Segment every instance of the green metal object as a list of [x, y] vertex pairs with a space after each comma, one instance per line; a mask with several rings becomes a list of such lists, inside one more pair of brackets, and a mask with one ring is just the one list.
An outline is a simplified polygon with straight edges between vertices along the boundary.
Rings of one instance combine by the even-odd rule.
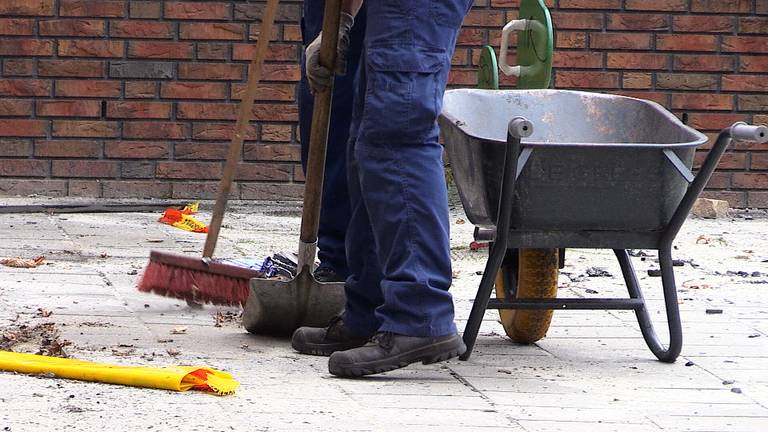
[[518, 89], [539, 89], [549, 87], [551, 77], [552, 61], [554, 46], [554, 34], [551, 16], [543, 0], [522, 0], [520, 7], [520, 19], [525, 19], [529, 21], [524, 31], [518, 31], [517, 62], [521, 67], [521, 72], [517, 85]]
[[479, 59], [478, 82], [478, 88], [481, 89], [495, 90], [499, 89], [499, 76], [497, 60], [494, 50], [491, 46], [486, 45], [482, 48]]

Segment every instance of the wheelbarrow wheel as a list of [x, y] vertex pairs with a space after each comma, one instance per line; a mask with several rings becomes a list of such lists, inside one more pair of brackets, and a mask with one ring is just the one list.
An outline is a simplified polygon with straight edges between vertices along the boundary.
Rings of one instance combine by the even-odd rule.
[[[514, 298], [523, 299], [556, 299], [559, 270], [559, 258], [558, 249], [521, 249], [516, 251], [508, 251], [501, 269], [497, 274], [495, 285], [497, 299], [506, 299], [508, 293], [514, 291]], [[508, 337], [515, 342], [526, 344], [533, 343], [545, 337], [550, 325], [553, 314], [553, 310], [525, 310], [499, 309], [502, 324]], [[512, 289], [515, 285], [516, 277], [516, 290]]]

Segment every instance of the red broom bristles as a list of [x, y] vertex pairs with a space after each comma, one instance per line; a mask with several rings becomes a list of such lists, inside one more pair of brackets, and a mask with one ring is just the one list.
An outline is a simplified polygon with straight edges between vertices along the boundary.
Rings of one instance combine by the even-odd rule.
[[247, 300], [250, 288], [249, 279], [238, 278], [189, 269], [152, 261], [150, 260], [138, 285], [138, 289], [143, 292], [151, 292], [161, 295], [201, 303], [209, 303], [226, 306], [244, 306]]

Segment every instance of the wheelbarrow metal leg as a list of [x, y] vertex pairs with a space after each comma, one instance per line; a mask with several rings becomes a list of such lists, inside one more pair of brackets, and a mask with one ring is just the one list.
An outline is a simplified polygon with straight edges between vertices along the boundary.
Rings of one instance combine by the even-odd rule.
[[649, 348], [658, 359], [665, 362], [674, 362], [680, 353], [682, 346], [682, 330], [676, 292], [671, 254], [669, 249], [659, 251], [659, 258], [662, 271], [662, 279], [670, 341], [669, 347], [665, 348], [658, 338], [651, 319], [629, 255], [626, 250], [616, 249], [615, 253], [619, 262], [628, 291], [631, 298], [643, 300], [642, 306], [635, 309], [636, 316], [644, 339]]
[[460, 360], [467, 360], [471, 355], [495, 282], [496, 275], [501, 268], [507, 249], [510, 229], [518, 159], [521, 148], [521, 138], [532, 134], [532, 125], [527, 120], [518, 117], [510, 121], [508, 129], [507, 142], [500, 200], [498, 211], [496, 237], [492, 245], [492, 249], [483, 274], [463, 336], [464, 342], [467, 348], [464, 354], [460, 356]]

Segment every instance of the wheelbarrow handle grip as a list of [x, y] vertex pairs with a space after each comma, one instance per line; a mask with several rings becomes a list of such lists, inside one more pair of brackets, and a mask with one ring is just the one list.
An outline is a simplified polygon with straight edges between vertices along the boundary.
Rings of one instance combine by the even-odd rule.
[[747, 141], [761, 143], [768, 142], [768, 127], [761, 125], [750, 125], [744, 122], [740, 122], [733, 125], [730, 129], [730, 133], [733, 139], [741, 141]]

